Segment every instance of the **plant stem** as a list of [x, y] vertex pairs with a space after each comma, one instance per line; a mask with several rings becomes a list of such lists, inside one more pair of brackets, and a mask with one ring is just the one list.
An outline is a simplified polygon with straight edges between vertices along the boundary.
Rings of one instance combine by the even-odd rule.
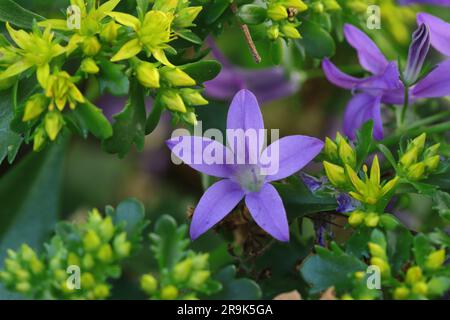
[[[238, 21], [240, 27], [244, 34], [247, 43], [249, 47], [253, 57], [256, 63], [260, 63], [261, 62], [261, 58], [258, 52], [253, 40], [250, 32], [248, 26]], [[238, 11], [238, 10], [237, 6], [235, 2], [233, 2], [230, 7], [233, 13], [233, 14], [237, 15]]]
[[401, 114], [400, 123], [401, 126], [405, 125], [404, 124], [406, 112], [408, 108], [409, 102], [409, 88], [407, 84], [405, 82], [404, 85], [404, 102]]

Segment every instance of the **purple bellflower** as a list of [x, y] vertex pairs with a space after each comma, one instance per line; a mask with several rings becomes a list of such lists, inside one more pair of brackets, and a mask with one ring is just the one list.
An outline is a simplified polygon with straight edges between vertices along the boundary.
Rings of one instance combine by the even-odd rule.
[[[417, 16], [417, 21], [418, 25], [422, 24], [426, 24], [429, 28], [431, 44], [433, 47], [435, 49], [444, 55], [450, 57], [450, 24], [439, 18], [427, 13], [419, 13]], [[448, 2], [450, 6], [450, 0]]]
[[208, 41], [212, 54], [222, 65], [222, 69], [218, 76], [212, 80], [208, 81], [204, 83], [206, 95], [213, 99], [225, 101], [230, 101], [239, 90], [243, 89], [247, 89], [253, 92], [260, 103], [265, 103], [293, 95], [299, 89], [300, 79], [298, 75], [293, 74], [288, 77], [283, 69], [279, 67], [251, 70], [240, 68], [232, 64], [223, 54], [219, 49], [213, 40], [209, 37]]
[[[176, 156], [194, 169], [208, 175], [225, 179], [214, 184], [204, 193], [195, 210], [190, 228], [190, 234], [193, 241], [220, 221], [238, 205], [241, 200], [245, 198], [245, 203], [255, 222], [270, 235], [281, 241], [289, 241], [289, 228], [285, 209], [280, 196], [276, 190], [270, 183], [288, 177], [297, 172], [315, 158], [323, 148], [323, 142], [316, 138], [298, 135], [285, 137], [274, 142], [263, 150], [263, 143], [259, 138], [256, 144], [249, 142], [246, 135], [232, 136], [230, 132], [239, 131], [247, 132], [264, 130], [264, 123], [258, 103], [252, 92], [244, 89], [238, 92], [232, 102], [228, 113], [227, 126], [227, 147], [214, 140], [196, 136], [180, 136], [167, 141], [168, 146]], [[268, 174], [262, 175], [263, 160], [277, 153], [277, 170]], [[215, 150], [215, 158], [220, 154], [221, 163], [212, 163], [205, 154], [206, 149]], [[203, 148], [190, 148], [189, 152], [181, 151], [178, 146], [187, 142], [192, 146], [196, 144]], [[245, 161], [237, 164], [235, 159], [245, 155]], [[256, 154], [256, 161], [252, 162], [250, 154]], [[243, 145], [244, 148], [233, 148], [237, 139], [237, 145]], [[192, 162], [195, 158], [203, 160]]]
[[[357, 52], [359, 61], [362, 67], [373, 75], [361, 79], [343, 73], [328, 59], [324, 59], [322, 65], [323, 70], [328, 80], [337, 86], [351, 90], [354, 95], [347, 105], [344, 116], [343, 131], [350, 139], [355, 139], [357, 130], [366, 122], [372, 119], [374, 123], [374, 138], [380, 141], [383, 137], [383, 130], [381, 112], [381, 104], [404, 104], [404, 89], [397, 63], [393, 61], [389, 62], [376, 45], [366, 34], [352, 25], [346, 24], [344, 28], [344, 34], [347, 41]], [[409, 92], [409, 104], [420, 98], [432, 98], [445, 96], [450, 94], [450, 61], [439, 64], [426, 76], [417, 83], [413, 84], [417, 79], [428, 51], [430, 40], [428, 25], [421, 24], [414, 34], [409, 52], [407, 68], [404, 73], [408, 80]]]

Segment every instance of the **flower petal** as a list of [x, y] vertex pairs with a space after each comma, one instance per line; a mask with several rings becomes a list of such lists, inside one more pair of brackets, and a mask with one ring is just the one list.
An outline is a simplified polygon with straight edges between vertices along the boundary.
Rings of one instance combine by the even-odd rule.
[[276, 190], [272, 185], [267, 183], [262, 187], [260, 191], [248, 194], [245, 199], [246, 205], [255, 221], [259, 226], [276, 239], [285, 242], [289, 241], [289, 227], [285, 209], [281, 198]]
[[263, 165], [260, 167], [267, 170], [268, 175], [266, 181], [274, 181], [283, 179], [292, 175], [300, 170], [315, 158], [319, 154], [323, 147], [324, 143], [320, 139], [306, 136], [297, 135], [293, 136], [288, 136], [276, 141], [263, 151], [260, 161], [264, 161], [268, 163], [267, 168], [269, 165], [274, 167], [268, 169]]
[[214, 184], [206, 191], [200, 200], [194, 212], [192, 222], [190, 228], [190, 237], [194, 240], [211, 228], [228, 214], [243, 198], [245, 194], [238, 184], [227, 179], [225, 179]]
[[196, 136], [180, 136], [171, 139], [166, 142], [167, 145], [174, 155], [182, 160], [186, 164], [198, 171], [211, 176], [226, 178], [231, 176], [232, 172], [232, 165], [226, 164], [232, 161], [227, 161], [227, 157], [231, 156], [230, 150], [218, 142], [210, 139]]
[[0, 80], [3, 80], [17, 75], [32, 67], [34, 65], [33, 64], [27, 61], [22, 59], [9, 66], [7, 69], [0, 73]]
[[328, 58], [325, 58], [322, 63], [322, 68], [328, 80], [335, 85], [342, 88], [348, 89], [352, 89], [360, 83], [364, 79], [359, 79], [348, 75], [339, 70]]
[[429, 29], [430, 33], [431, 45], [438, 51], [446, 56], [450, 56], [450, 45], [449, 47], [450, 39], [450, 24], [439, 18], [427, 13], [419, 13], [417, 16], [417, 22], [419, 25], [423, 23], [427, 25]]
[[415, 98], [433, 98], [446, 96], [450, 95], [450, 59], [441, 63], [424, 78], [419, 81], [412, 89], [412, 93]]
[[142, 49], [142, 45], [141, 45], [139, 40], [137, 39], [132, 39], [123, 45], [121, 48], [111, 59], [112, 62], [115, 62], [128, 59], [133, 57], [137, 55]]
[[364, 123], [370, 120], [374, 120], [374, 130], [373, 135], [375, 139], [380, 140], [383, 138], [383, 132], [380, 105], [381, 105], [380, 98], [365, 93], [361, 93], [353, 97], [348, 104], [344, 116], [343, 131], [352, 140], [356, 139], [356, 132]]
[[141, 25], [141, 23], [138, 18], [135, 17], [129, 14], [118, 12], [111, 12], [107, 14], [114, 19], [119, 23], [126, 26], [133, 28], [135, 31], [139, 29]]
[[375, 43], [363, 32], [354, 26], [350, 24], [344, 24], [344, 34], [347, 41], [353, 48], [357, 51], [360, 64], [368, 71], [377, 74], [383, 72], [386, 67], [388, 62]]
[[[251, 91], [244, 89], [238, 92], [233, 99], [228, 112], [227, 125], [227, 142], [231, 149], [236, 154], [238, 163], [242, 164], [241, 160], [245, 160], [246, 164], [251, 163], [253, 164], [258, 160], [254, 157], [259, 157], [264, 144], [264, 140], [261, 136], [264, 132], [264, 124], [262, 114], [259, 105], [255, 96]], [[245, 139], [245, 151], [240, 148], [239, 145], [244, 145], [242, 139]], [[243, 129], [243, 136], [239, 134]]]

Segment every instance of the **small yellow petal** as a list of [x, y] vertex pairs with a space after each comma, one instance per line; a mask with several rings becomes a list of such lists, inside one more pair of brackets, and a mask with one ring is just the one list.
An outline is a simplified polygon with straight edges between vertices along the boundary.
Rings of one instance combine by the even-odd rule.
[[46, 65], [39, 66], [37, 69], [37, 73], [36, 73], [38, 81], [42, 88], [46, 88], [48, 80], [50, 73], [50, 65], [48, 64], [44, 64]]
[[43, 28], [49, 27], [54, 30], [58, 30], [67, 31], [69, 30], [67, 23], [67, 21], [62, 19], [49, 19], [42, 21], [38, 22], [38, 26], [41, 27], [45, 27]]
[[357, 190], [360, 192], [364, 191], [366, 189], [365, 185], [362, 181], [358, 176], [354, 170], [348, 165], [346, 165], [346, 168], [347, 174], [356, 190]]
[[383, 196], [385, 195], [393, 189], [397, 183], [399, 179], [400, 178], [396, 176], [396, 177], [391, 180], [385, 184], [381, 190], [381, 196]]
[[0, 74], [0, 80], [3, 80], [17, 75], [32, 67], [34, 65], [33, 64], [25, 60], [20, 60], [7, 68], [6, 70], [1, 73]]
[[377, 186], [380, 184], [380, 168], [378, 158], [376, 154], [373, 160], [370, 175], [370, 180], [372, 183], [373, 184]]
[[114, 19], [119, 23], [126, 26], [133, 28], [135, 31], [139, 29], [141, 25], [141, 23], [138, 18], [135, 17], [129, 14], [118, 12], [111, 12], [107, 14]]
[[158, 50], [153, 50], [152, 53], [155, 59], [162, 63], [163, 64], [169, 66], [173, 66], [173, 64], [169, 62], [164, 51], [165, 50], [160, 49]]
[[129, 59], [135, 56], [140, 52], [142, 51], [142, 47], [138, 39], [133, 39], [126, 43], [111, 59], [112, 62], [115, 62], [123, 60]]
[[30, 43], [30, 35], [26, 32], [22, 30], [17, 30], [13, 29], [9, 23], [7, 21], [6, 26], [9, 34], [12, 39], [20, 48], [25, 49]]

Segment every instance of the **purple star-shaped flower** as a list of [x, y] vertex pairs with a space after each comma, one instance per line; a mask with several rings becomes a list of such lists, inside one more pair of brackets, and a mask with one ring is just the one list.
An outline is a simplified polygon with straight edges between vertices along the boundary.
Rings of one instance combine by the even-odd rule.
[[[354, 95], [347, 105], [344, 116], [343, 131], [350, 139], [355, 139], [357, 130], [368, 120], [374, 120], [374, 138], [379, 140], [383, 139], [383, 130], [381, 114], [381, 104], [404, 104], [404, 85], [400, 79], [400, 73], [396, 62], [387, 60], [373, 41], [362, 31], [348, 23], [344, 27], [344, 34], [347, 41], [357, 52], [359, 61], [362, 67], [373, 75], [362, 79], [342, 73], [329, 59], [323, 59], [322, 68], [328, 80], [337, 86], [351, 90]], [[450, 94], [450, 62], [446, 61], [436, 66], [435, 69], [417, 83], [411, 83], [416, 80], [421, 70], [430, 45], [430, 37], [427, 25], [421, 24], [414, 34], [409, 52], [407, 68], [403, 74], [409, 79], [409, 104], [420, 98], [432, 98], [445, 96]]]
[[[287, 177], [299, 171], [319, 154], [323, 147], [323, 142], [316, 138], [298, 135], [281, 138], [263, 150], [264, 142], [259, 139], [254, 143], [250, 143], [245, 135], [232, 136], [230, 132], [240, 131], [244, 132], [264, 130], [264, 123], [258, 103], [253, 93], [247, 90], [242, 90], [237, 93], [232, 102], [228, 113], [227, 126], [227, 147], [214, 140], [196, 136], [184, 136], [173, 138], [167, 141], [168, 146], [176, 156], [194, 169], [208, 175], [224, 179], [212, 185], [205, 193], [195, 209], [190, 229], [190, 235], [194, 240], [211, 228], [220, 221], [237, 206], [240, 201], [245, 198], [245, 203], [256, 223], [263, 229], [275, 238], [281, 241], [289, 241], [289, 228], [286, 213], [281, 199], [277, 191], [270, 183]], [[265, 159], [275, 155], [278, 170], [266, 175], [262, 173], [266, 164]], [[213, 158], [222, 160], [214, 163], [205, 157], [205, 150], [215, 150]], [[179, 146], [186, 143], [202, 148], [190, 148], [190, 152], [182, 151]], [[244, 149], [232, 147], [238, 145], [244, 145]], [[236, 162], [236, 159], [246, 159], [242, 162]], [[201, 159], [201, 161], [192, 161], [192, 159]]]

